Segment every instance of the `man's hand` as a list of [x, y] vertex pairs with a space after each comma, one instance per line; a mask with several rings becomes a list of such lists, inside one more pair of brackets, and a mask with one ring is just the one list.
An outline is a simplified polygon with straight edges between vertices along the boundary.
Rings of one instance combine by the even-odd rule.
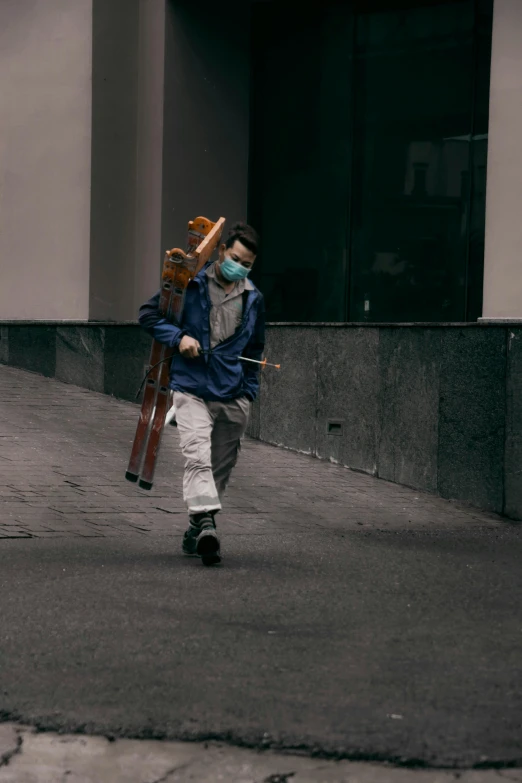
[[201, 347], [199, 342], [195, 339], [187, 335], [185, 335], [181, 340], [179, 344], [179, 350], [182, 356], [186, 358], [195, 358], [199, 355], [199, 351]]

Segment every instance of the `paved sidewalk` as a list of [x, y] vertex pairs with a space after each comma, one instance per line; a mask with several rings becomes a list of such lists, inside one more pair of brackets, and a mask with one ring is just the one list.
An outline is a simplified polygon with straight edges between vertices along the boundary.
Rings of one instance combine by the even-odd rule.
[[176, 428], [166, 430], [154, 490], [145, 493], [123, 479], [138, 414], [138, 406], [0, 365], [0, 721], [22, 721], [42, 729], [122, 738], [216, 741], [253, 749], [292, 750], [325, 758], [454, 768], [522, 766], [522, 527], [515, 523], [308, 457], [247, 439], [218, 522], [223, 539], [224, 566], [206, 570], [197, 559], [182, 557], [178, 546], [187, 521], [181, 495], [182, 464]]
[[[2, 470], [0, 537], [24, 537], [154, 535], [180, 536], [186, 526], [186, 512], [182, 497], [181, 480], [183, 463], [175, 427], [166, 428], [153, 489], [150, 493], [123, 480], [139, 411], [135, 405], [80, 388], [0, 365], [0, 465]], [[489, 527], [504, 530], [510, 523], [493, 514], [488, 514], [303, 455], [247, 439], [238, 465], [233, 475], [222, 519], [225, 533], [256, 535], [277, 532], [292, 513], [292, 528], [303, 533], [323, 527], [347, 530], [423, 530]]]

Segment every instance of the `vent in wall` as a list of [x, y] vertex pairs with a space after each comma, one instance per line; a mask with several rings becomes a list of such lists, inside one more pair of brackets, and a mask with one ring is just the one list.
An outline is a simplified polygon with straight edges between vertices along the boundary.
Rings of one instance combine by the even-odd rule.
[[331, 435], [342, 436], [343, 432], [344, 421], [340, 420], [327, 420], [327, 434]]

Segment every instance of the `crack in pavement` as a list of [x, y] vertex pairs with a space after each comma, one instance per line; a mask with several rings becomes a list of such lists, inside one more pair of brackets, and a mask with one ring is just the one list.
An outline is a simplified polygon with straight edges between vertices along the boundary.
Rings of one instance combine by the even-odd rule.
[[147, 780], [142, 783], [167, 783], [170, 776], [174, 774], [182, 771], [190, 767], [193, 763], [193, 758], [191, 760], [182, 764], [176, 766], [169, 770], [161, 777], [155, 780], [151, 781]]

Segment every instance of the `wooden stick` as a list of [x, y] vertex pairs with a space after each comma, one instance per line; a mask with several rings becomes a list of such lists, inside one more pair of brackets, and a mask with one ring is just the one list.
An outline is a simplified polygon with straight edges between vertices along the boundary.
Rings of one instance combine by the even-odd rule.
[[268, 363], [266, 359], [260, 361], [240, 356], [239, 359], [245, 361], [256, 363], [262, 366], [271, 366], [280, 370], [281, 366], [280, 364], [276, 364]]

